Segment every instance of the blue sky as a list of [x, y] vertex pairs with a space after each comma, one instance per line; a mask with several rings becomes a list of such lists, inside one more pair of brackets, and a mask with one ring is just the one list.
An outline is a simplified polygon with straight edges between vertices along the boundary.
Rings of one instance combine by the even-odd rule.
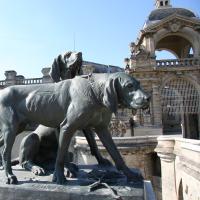
[[[124, 67], [123, 59], [129, 55], [129, 50], [128, 46], [131, 41], [135, 41], [140, 30], [149, 14], [154, 8], [154, 0], [36, 0], [32, 1], [24, 0], [0, 0], [0, 75], [0, 80], [5, 79], [4, 71], [9, 70], [16, 70], [18, 74], [23, 75], [27, 78], [32, 77], [42, 77], [41, 68], [49, 66], [57, 55], [68, 50], [74, 50], [74, 37], [75, 39], [75, 50], [83, 52], [83, 59], [89, 61], [119, 66]], [[182, 7], [190, 9], [200, 15], [200, 4], [199, 0], [171, 0], [173, 7]]]

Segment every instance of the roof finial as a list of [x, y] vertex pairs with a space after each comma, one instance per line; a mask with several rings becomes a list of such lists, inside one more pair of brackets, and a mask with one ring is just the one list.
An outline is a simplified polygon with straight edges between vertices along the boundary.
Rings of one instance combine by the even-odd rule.
[[155, 3], [156, 8], [162, 8], [171, 7], [170, 0], [156, 0]]

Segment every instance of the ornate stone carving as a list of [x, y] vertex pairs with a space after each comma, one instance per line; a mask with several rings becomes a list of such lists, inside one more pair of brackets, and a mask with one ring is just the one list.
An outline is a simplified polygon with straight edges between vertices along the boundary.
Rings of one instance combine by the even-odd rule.
[[173, 22], [169, 22], [168, 26], [170, 26], [168, 28], [173, 32], [178, 32], [180, 29], [182, 25], [180, 21], [171, 21]]

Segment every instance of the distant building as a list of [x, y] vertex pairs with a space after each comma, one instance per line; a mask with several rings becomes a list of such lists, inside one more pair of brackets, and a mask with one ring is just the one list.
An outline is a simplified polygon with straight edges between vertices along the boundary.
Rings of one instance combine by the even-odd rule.
[[[144, 26], [140, 32], [136, 42], [130, 44], [131, 55], [129, 59], [125, 59], [129, 73], [140, 80], [145, 89], [152, 94], [152, 99], [149, 113], [145, 114], [139, 111], [138, 112], [135, 117], [136, 124], [139, 126], [144, 126], [161, 127], [163, 135], [176, 134], [182, 134], [185, 138], [200, 139], [200, 83], [200, 20], [192, 11], [182, 8], [175, 8], [171, 6], [170, 0], [155, 0], [155, 9], [151, 12], [146, 21]], [[178, 59], [164, 60], [157, 60], [155, 51], [166, 50], [172, 53]]]
[[[149, 172], [157, 195], [157, 199], [162, 200], [176, 199], [179, 200], [195, 200], [200, 199], [200, 194], [199, 190], [200, 186], [200, 126], [200, 19], [190, 10], [183, 8], [176, 8], [172, 7], [170, 0], [155, 0], [155, 9], [150, 14], [136, 41], [130, 44], [131, 56], [125, 59], [126, 65], [126, 71], [138, 79], [143, 87], [152, 95], [149, 112], [143, 112], [139, 110], [134, 117], [135, 125], [134, 132], [138, 135], [151, 135], [157, 133], [165, 136], [158, 137], [158, 143], [156, 148], [157, 156], [153, 152], [143, 153], [145, 164], [144, 169]], [[156, 51], [166, 50], [172, 53], [177, 59], [170, 59], [156, 60]], [[142, 148], [144, 144], [141, 144], [138, 149]], [[151, 145], [151, 141], [146, 144]], [[137, 153], [139, 158], [141, 154]]]

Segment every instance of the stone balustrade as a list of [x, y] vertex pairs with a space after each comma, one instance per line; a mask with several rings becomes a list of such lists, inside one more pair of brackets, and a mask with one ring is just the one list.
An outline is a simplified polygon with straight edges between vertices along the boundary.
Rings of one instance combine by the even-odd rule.
[[25, 78], [25, 77], [21, 75], [17, 75], [17, 72], [13, 70], [7, 71], [5, 73], [6, 79], [0, 81], [0, 89], [4, 88], [8, 86], [15, 85], [31, 85], [38, 84], [49, 83], [53, 82], [49, 75], [50, 68], [44, 68], [42, 69], [43, 77], [39, 78]]
[[5, 86], [6, 82], [4, 81], [0, 81], [0, 86]]
[[43, 82], [43, 79], [41, 78], [28, 78], [30, 79], [17, 80], [16, 84], [18, 85], [22, 85], [20, 84], [25, 85], [40, 84], [44, 83]]
[[156, 60], [156, 67], [160, 68], [161, 67], [186, 67], [199, 66], [200, 64], [200, 59], [198, 58], [187, 58], [183, 59], [177, 59], [161, 60]]

